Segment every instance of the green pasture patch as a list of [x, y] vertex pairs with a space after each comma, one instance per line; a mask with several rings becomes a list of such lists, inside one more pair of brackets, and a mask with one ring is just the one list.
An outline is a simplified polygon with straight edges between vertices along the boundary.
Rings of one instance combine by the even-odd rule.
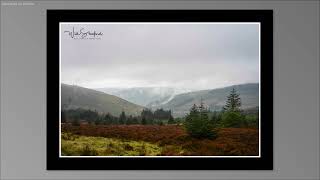
[[98, 137], [82, 136], [75, 136], [69, 133], [62, 133], [61, 144], [61, 150], [62, 156], [156, 156], [161, 155], [162, 148], [155, 144], [150, 143], [141, 141], [133, 141], [111, 138]]

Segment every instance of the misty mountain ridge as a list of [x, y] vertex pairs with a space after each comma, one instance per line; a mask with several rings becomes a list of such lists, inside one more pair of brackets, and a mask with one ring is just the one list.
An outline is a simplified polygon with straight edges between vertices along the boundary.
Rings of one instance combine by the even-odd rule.
[[235, 88], [237, 92], [240, 96], [242, 103], [241, 109], [251, 109], [257, 110], [259, 103], [259, 83], [247, 83], [245, 84], [241, 84], [218, 88], [213, 89], [201, 90], [178, 89], [171, 87], [147, 87], [125, 88], [105, 88], [100, 90], [120, 97], [136, 104], [139, 104], [151, 109], [155, 110], [161, 108], [168, 110], [172, 110], [174, 117], [181, 117], [185, 115], [189, 112], [190, 108], [193, 104], [199, 104], [201, 99], [211, 111], [220, 111], [223, 107], [232, 88]]
[[116, 96], [120, 97], [129, 101], [136, 104], [147, 107], [152, 107], [165, 104], [171, 100], [175, 97], [175, 95], [187, 92], [189, 92], [192, 90], [187, 89], [168, 87], [134, 87], [132, 88], [100, 88], [96, 89], [96, 90]]
[[100, 113], [109, 113], [115, 116], [119, 116], [122, 111], [125, 111], [127, 115], [133, 115], [138, 116], [144, 108], [144, 107], [137, 105], [126, 100], [120, 98], [116, 96], [108, 94], [98, 91], [74, 85], [61, 84], [61, 105], [62, 109], [76, 109], [78, 108], [94, 110]]
[[[62, 109], [74, 109], [79, 108], [95, 110], [102, 113], [111, 113], [112, 115], [119, 116], [123, 109], [128, 115], [140, 115], [142, 109], [147, 108], [154, 110], [162, 108], [163, 109], [172, 111], [174, 117], [184, 117], [189, 111], [193, 104], [200, 104], [201, 98], [206, 106], [212, 111], [220, 111], [223, 107], [231, 90], [234, 88], [240, 96], [242, 104], [240, 108], [257, 111], [259, 106], [259, 83], [250, 83], [248, 84], [243, 84], [214, 89], [194, 91], [192, 91], [185, 89], [178, 89], [166, 87], [152, 87], [130, 88], [125, 89], [123, 88], [103, 88], [96, 90], [85, 88], [78, 86], [62, 84], [61, 87], [61, 91]], [[147, 104], [143, 106], [137, 104]]]
[[201, 98], [206, 106], [212, 111], [221, 111], [226, 102], [228, 96], [233, 88], [240, 94], [241, 102], [241, 109], [257, 109], [259, 106], [259, 83], [249, 83], [245, 84], [236, 85], [220, 88], [207, 90], [203, 90], [184, 93], [176, 95], [174, 98], [165, 104], [152, 107], [152, 109], [160, 108], [167, 109], [171, 109], [173, 113], [173, 116], [178, 117], [182, 117], [186, 115], [189, 111], [193, 104], [200, 104]]

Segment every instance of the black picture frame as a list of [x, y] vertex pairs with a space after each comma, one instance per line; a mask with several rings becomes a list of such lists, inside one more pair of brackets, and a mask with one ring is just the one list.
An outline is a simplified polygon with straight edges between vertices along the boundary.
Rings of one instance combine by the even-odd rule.
[[[272, 170], [273, 168], [273, 10], [47, 10], [47, 170]], [[261, 48], [260, 56], [261, 60], [260, 67], [260, 83], [261, 89], [260, 94], [261, 132], [261, 156], [258, 158], [228, 158], [224, 157], [202, 158], [119, 158], [90, 158], [86, 157], [76, 158], [59, 158], [59, 82], [59, 22], [260, 22], [261, 28], [260, 44]]]

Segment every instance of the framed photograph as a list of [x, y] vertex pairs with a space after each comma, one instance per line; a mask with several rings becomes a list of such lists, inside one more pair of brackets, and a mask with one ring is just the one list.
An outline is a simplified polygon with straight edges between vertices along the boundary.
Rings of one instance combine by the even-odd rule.
[[47, 10], [47, 170], [273, 170], [273, 10]]

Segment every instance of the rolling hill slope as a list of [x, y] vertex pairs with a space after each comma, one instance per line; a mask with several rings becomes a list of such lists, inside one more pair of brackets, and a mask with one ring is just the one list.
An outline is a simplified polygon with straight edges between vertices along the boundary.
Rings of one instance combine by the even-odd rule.
[[259, 106], [259, 84], [255, 83], [250, 84], [244, 84], [231, 86], [223, 88], [208, 90], [203, 90], [180, 94], [175, 96], [172, 100], [165, 104], [153, 108], [157, 108], [172, 109], [174, 117], [180, 117], [186, 115], [189, 111], [193, 104], [199, 104], [202, 98], [204, 103], [213, 111], [216, 110], [218, 111], [222, 109], [232, 88], [235, 88], [237, 92], [240, 96], [242, 104], [241, 108], [244, 109], [255, 108]]
[[125, 100], [118, 97], [101, 92], [94, 90], [73, 85], [61, 84], [61, 105], [62, 109], [74, 109], [79, 108], [95, 110], [102, 113], [110, 113], [115, 116], [119, 116], [123, 109], [127, 115], [139, 115], [144, 107], [137, 105]]

